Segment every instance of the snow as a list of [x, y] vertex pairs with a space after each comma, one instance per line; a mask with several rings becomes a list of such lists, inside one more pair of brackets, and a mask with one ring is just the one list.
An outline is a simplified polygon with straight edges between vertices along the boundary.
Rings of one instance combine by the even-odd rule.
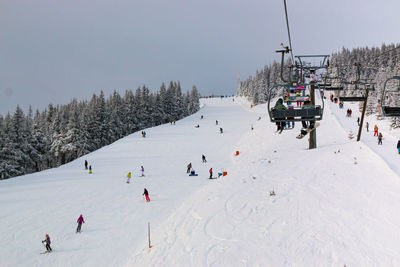
[[[146, 129], [147, 137], [142, 139], [140, 131], [64, 166], [0, 182], [1, 238], [0, 266], [345, 266], [400, 266], [400, 254], [396, 246], [400, 240], [400, 217], [394, 204], [400, 201], [400, 171], [397, 167], [396, 134], [387, 128], [388, 121], [377, 121], [383, 130], [383, 145], [379, 146], [371, 131], [375, 122], [372, 117], [367, 119], [370, 123], [370, 133], [363, 132], [362, 142], [347, 139], [349, 129], [357, 134], [357, 111], [353, 106], [353, 118], [345, 118], [346, 102], [344, 110], [339, 110], [336, 105], [326, 102], [323, 122], [317, 130], [317, 149], [308, 150], [308, 138], [295, 139], [301, 129], [298, 122], [295, 129], [276, 134], [275, 127], [267, 118], [265, 105], [259, 105], [251, 109], [249, 103], [239, 98], [235, 99], [202, 99], [202, 109], [197, 113], [176, 123]], [[46, 233], [51, 236], [54, 253], [39, 255], [45, 249], [40, 243]], [[216, 172], [223, 170], [228, 172], [227, 176], [211, 180], [207, 179], [210, 167]], [[75, 234], [76, 222], [81, 212], [85, 219], [81, 234]], [[190, 178], [186, 173], [186, 166], [190, 161], [199, 176]], [[151, 225], [152, 248], [148, 249], [147, 230], [148, 221]], [[85, 158], [92, 165], [93, 174], [89, 175], [83, 168]], [[149, 190], [151, 202], [145, 203], [142, 194], [145, 187]], [[126, 174], [132, 170], [131, 184], [126, 184]], [[141, 164], [145, 170], [145, 177], [139, 177]], [[202, 153], [207, 157], [207, 163], [201, 163]], [[224, 134], [219, 134], [219, 127], [224, 128]], [[236, 150], [240, 151], [239, 156], [233, 156]], [[274, 189], [276, 196], [268, 195]]]

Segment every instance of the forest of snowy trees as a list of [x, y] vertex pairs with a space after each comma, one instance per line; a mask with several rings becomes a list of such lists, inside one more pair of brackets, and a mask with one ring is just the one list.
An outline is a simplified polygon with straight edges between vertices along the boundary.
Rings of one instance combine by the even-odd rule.
[[[369, 95], [367, 109], [367, 115], [378, 113], [378, 100], [382, 95], [382, 91], [385, 80], [396, 75], [400, 75], [400, 44], [394, 44], [386, 45], [384, 44], [380, 47], [374, 47], [370, 48], [366, 47], [356, 48], [351, 50], [343, 48], [340, 52], [332, 54], [330, 58], [330, 66], [328, 70], [328, 76], [337, 78], [332, 81], [334, 86], [342, 85], [346, 89], [339, 95], [354, 96], [358, 96], [365, 93], [365, 91], [359, 90], [353, 85], [343, 83], [357, 80], [357, 68], [354, 63], [360, 63], [360, 77], [362, 80], [371, 79], [371, 84], [374, 84], [375, 91], [371, 91]], [[267, 89], [280, 82], [280, 64], [275, 62], [265, 67], [261, 71], [257, 71], [255, 76], [251, 76], [240, 83], [237, 94], [246, 97], [255, 104], [267, 102]], [[400, 95], [395, 93], [388, 96], [388, 103], [400, 106]], [[392, 118], [392, 128], [400, 127], [400, 120], [397, 118]], [[388, 84], [388, 88], [395, 89], [399, 84], [395, 82]], [[358, 86], [359, 89], [363, 86]]]
[[147, 87], [138, 88], [135, 93], [127, 89], [123, 97], [116, 91], [106, 99], [103, 92], [98, 95], [94, 94], [89, 101], [82, 101], [72, 100], [69, 104], [55, 106], [51, 104], [42, 112], [37, 111], [33, 113], [31, 108], [26, 116], [21, 108], [17, 107], [13, 115], [8, 114], [4, 117], [0, 116], [0, 179], [4, 179], [55, 167], [68, 162], [111, 143], [129, 134], [142, 129], [178, 120], [199, 110], [199, 94], [195, 86], [187, 93], [182, 93], [179, 82], [170, 82], [168, 89], [163, 82], [158, 92], [152, 94]]

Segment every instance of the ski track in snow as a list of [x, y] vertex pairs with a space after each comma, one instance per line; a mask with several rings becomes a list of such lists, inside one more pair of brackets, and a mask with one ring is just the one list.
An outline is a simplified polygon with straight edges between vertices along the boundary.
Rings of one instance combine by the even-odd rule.
[[[245, 100], [237, 98], [234, 103], [229, 99], [203, 99], [201, 111], [175, 124], [146, 129], [147, 137], [142, 138], [136, 133], [64, 166], [34, 174], [0, 182], [2, 250], [0, 254], [0, 266], [345, 266], [400, 266], [400, 253], [397, 249], [400, 238], [400, 220], [396, 205], [400, 200], [400, 171], [395, 146], [397, 142], [383, 120], [378, 122], [384, 133], [383, 146], [377, 146], [377, 140], [369, 133], [363, 132], [362, 143], [347, 138], [349, 128], [356, 134], [358, 112], [353, 104], [353, 118], [345, 118], [346, 105], [342, 111], [336, 105], [326, 102], [323, 121], [317, 131], [317, 150], [308, 150], [308, 136], [300, 140], [295, 138], [300, 130], [300, 123], [292, 130], [277, 134], [265, 111], [265, 105], [259, 105], [251, 109]], [[44, 248], [40, 243], [46, 233], [50, 234], [55, 253], [40, 255]], [[228, 172], [227, 176], [212, 180], [207, 179], [210, 166], [216, 173], [222, 169]], [[75, 234], [76, 220], [81, 212], [86, 219], [81, 234]], [[185, 167], [189, 161], [200, 175], [188, 178]], [[85, 157], [92, 166], [95, 172], [90, 176], [82, 168]], [[151, 223], [152, 248], [148, 249], [147, 230], [147, 221]], [[144, 187], [149, 189], [151, 203], [146, 203], [141, 196]], [[125, 184], [127, 171], [132, 171], [131, 184]], [[146, 177], [138, 177], [141, 164], [145, 167]], [[206, 154], [208, 163], [201, 163], [201, 154]], [[375, 120], [368, 118], [372, 130]], [[219, 134], [219, 127], [224, 127], [224, 134]], [[240, 151], [240, 156], [233, 156], [236, 150]], [[270, 196], [272, 189], [277, 195]], [[215, 125], [217, 119], [221, 125]]]

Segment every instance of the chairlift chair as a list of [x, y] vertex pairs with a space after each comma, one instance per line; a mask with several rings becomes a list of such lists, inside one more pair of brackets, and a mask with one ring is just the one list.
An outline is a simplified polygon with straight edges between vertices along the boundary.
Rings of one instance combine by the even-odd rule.
[[[390, 78], [389, 78], [385, 81], [381, 99], [381, 104], [383, 116], [388, 117], [400, 117], [400, 107], [398, 106], [390, 106], [385, 103], [386, 96], [388, 92], [399, 92], [400, 86], [400, 76], [394, 76]], [[399, 80], [399, 86], [396, 91], [390, 91], [386, 89], [387, 85], [388, 82], [392, 80]]]
[[[323, 98], [321, 98], [322, 102], [322, 106], [320, 105], [315, 105], [311, 108], [297, 108], [293, 107], [292, 109], [280, 110], [275, 109], [270, 107], [272, 96], [271, 98], [271, 93], [275, 86], [269, 89], [268, 99], [268, 103], [267, 107], [271, 122], [281, 122], [304, 121], [308, 121], [313, 120], [317, 121], [322, 120], [324, 107], [324, 103]], [[321, 90], [318, 86], [316, 89]]]

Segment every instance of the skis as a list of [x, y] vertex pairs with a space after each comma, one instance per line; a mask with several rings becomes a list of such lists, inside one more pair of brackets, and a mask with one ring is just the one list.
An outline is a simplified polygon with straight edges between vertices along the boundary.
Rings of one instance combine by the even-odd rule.
[[43, 251], [45, 252], [41, 252], [40, 254], [44, 254], [51, 253], [51, 251]]

